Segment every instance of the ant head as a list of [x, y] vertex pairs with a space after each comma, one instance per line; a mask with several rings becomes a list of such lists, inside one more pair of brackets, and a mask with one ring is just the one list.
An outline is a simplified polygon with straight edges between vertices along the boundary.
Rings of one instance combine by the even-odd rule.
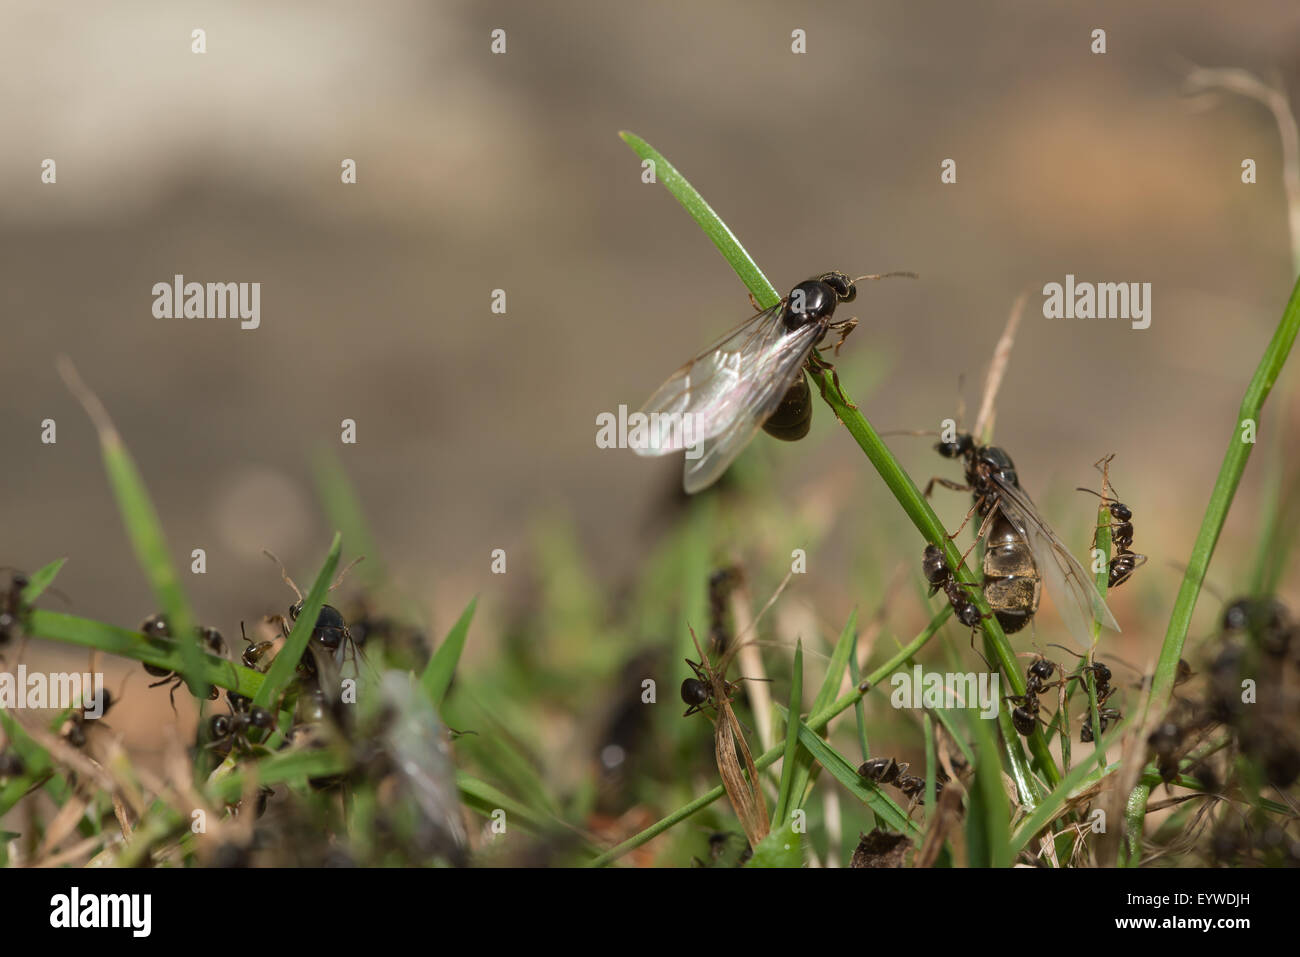
[[927, 581], [936, 588], [947, 579], [950, 572], [946, 559], [941, 549], [932, 544], [928, 544], [923, 552], [922, 570]]
[[944, 457], [952, 459], [964, 457], [972, 453], [975, 448], [973, 436], [968, 433], [961, 433], [952, 441], [948, 442], [942, 441], [935, 445], [935, 450]]
[[856, 287], [853, 280], [845, 274], [833, 271], [818, 277], [820, 281], [831, 287], [840, 302], [852, 302], [856, 297]]

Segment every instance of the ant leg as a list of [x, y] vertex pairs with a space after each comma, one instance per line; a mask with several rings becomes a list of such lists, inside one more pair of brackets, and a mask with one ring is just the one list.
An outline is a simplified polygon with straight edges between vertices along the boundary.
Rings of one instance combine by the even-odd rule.
[[819, 351], [825, 351], [832, 348], [835, 356], [839, 356], [841, 348], [848, 336], [857, 326], [859, 322], [856, 316], [842, 321], [831, 324], [828, 328], [835, 330], [840, 337], [833, 347], [829, 346], [820, 348]]
[[968, 485], [964, 485], [939, 476], [935, 476], [930, 479], [923, 493], [924, 497], [928, 499], [933, 491], [933, 487], [937, 484], [954, 491], [967, 492], [973, 491], [973, 487]]

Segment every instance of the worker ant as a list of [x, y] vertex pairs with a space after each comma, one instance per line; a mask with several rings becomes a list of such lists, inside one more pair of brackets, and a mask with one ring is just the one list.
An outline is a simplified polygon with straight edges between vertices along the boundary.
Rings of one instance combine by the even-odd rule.
[[[905, 796], [919, 804], [924, 804], [925, 788], [925, 778], [907, 773], [910, 767], [910, 763], [900, 762], [890, 756], [866, 760], [859, 768], [858, 775], [880, 784], [891, 784], [899, 789]], [[941, 794], [948, 779], [946, 772], [941, 768], [937, 768], [935, 786], [936, 800]]]
[[[174, 696], [177, 689], [186, 682], [183, 676], [165, 667], [143, 663], [146, 673], [160, 679], [147, 686], [152, 688], [170, 684], [169, 698], [173, 711], [176, 711]], [[225, 640], [217, 629], [205, 626], [201, 626], [196, 629], [200, 642], [208, 652], [220, 658], [227, 658], [228, 650]], [[163, 614], [158, 613], [148, 617], [141, 625], [139, 630], [148, 637], [167, 642], [172, 640], [170, 625]], [[210, 686], [207, 696], [208, 700], [216, 700], [219, 696], [219, 690], [214, 686]]]
[[248, 752], [253, 748], [247, 734], [253, 729], [270, 730], [274, 727], [274, 717], [270, 711], [259, 706], [253, 706], [249, 711], [212, 715], [209, 721], [209, 747], [217, 749], [225, 745], [234, 745], [242, 752]]
[[[1147, 556], [1132, 551], [1134, 532], [1132, 521], [1133, 514], [1130, 508], [1111, 495], [1114, 490], [1110, 483], [1108, 473], [1109, 465], [1114, 456], [1114, 452], [1093, 465], [1103, 473], [1102, 493], [1081, 486], [1077, 489], [1097, 496], [1109, 512], [1113, 520], [1109, 525], [1115, 551], [1108, 565], [1108, 588], [1115, 588], [1127, 581], [1138, 567], [1146, 562]], [[1096, 532], [1094, 532], [1092, 548], [1096, 549]]]

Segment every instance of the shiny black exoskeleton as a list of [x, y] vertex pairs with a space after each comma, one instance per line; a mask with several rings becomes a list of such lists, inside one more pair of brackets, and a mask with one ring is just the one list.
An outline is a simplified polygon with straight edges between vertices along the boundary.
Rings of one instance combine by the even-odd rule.
[[1059, 664], [1040, 655], [1031, 663], [1026, 672], [1026, 687], [1027, 693], [1036, 695], [1055, 685], [1048, 683], [1055, 673], [1063, 670]]
[[972, 435], [962, 432], [951, 441], [938, 442], [934, 448], [945, 458], [965, 460], [965, 486], [937, 478], [931, 480], [924, 493], [928, 497], [936, 481], [955, 490], [972, 492], [975, 509], [981, 520], [987, 520], [983, 563], [984, 594], [1004, 632], [1010, 635], [1022, 630], [1036, 613], [1041, 598], [1042, 580], [1034, 557], [1027, 540], [999, 508], [996, 515], [989, 515], [1000, 500], [999, 484], [1019, 488], [1020, 484], [1014, 463], [1006, 452], [998, 447], [977, 445]]
[[[899, 762], [892, 757], [869, 759], [858, 768], [858, 775], [880, 784], [892, 784], [910, 799], [920, 804], [924, 804], [925, 781], [923, 777], [907, 774], [910, 766], [907, 762]], [[942, 768], [936, 768], [935, 790], [936, 798], [941, 795], [948, 777]]]
[[[845, 274], [837, 271], [831, 271], [816, 278], [805, 281], [795, 286], [785, 301], [781, 318], [783, 324], [788, 331], [794, 331], [812, 323], [821, 323], [828, 329], [838, 303], [851, 302], [856, 298], [856, 287], [852, 279]], [[824, 337], [826, 329], [822, 330], [818, 343]]]
[[1006, 700], [1012, 701], [1016, 705], [1012, 712], [1012, 722], [1016, 731], [1025, 737], [1032, 734], [1040, 720], [1039, 716], [1040, 704], [1037, 694], [1027, 691], [1026, 695], [1019, 695], [1007, 696]]
[[696, 678], [686, 678], [682, 683], [680, 691], [682, 701], [689, 706], [683, 716], [688, 716], [698, 711], [708, 703], [711, 694], [706, 683]]
[[977, 607], [970, 599], [969, 594], [962, 589], [975, 586], [957, 582], [941, 549], [931, 544], [926, 546], [923, 555], [922, 567], [923, 573], [931, 586], [930, 595], [943, 589], [953, 609], [955, 617], [963, 624], [972, 628], [978, 627], [982, 616]]
[[[819, 344], [833, 325], [842, 325], [833, 322], [835, 308], [840, 303], [852, 302], [856, 297], [856, 285], [847, 275], [834, 271], [798, 284], [784, 302], [781, 315], [782, 326], [790, 333], [814, 322], [822, 327], [815, 340]], [[813, 405], [810, 388], [802, 370], [796, 380], [791, 384], [777, 409], [764, 423], [763, 429], [773, 437], [786, 441], [795, 441], [804, 437], [810, 429]], [[843, 324], [842, 337], [851, 330], [857, 320], [848, 320]]]

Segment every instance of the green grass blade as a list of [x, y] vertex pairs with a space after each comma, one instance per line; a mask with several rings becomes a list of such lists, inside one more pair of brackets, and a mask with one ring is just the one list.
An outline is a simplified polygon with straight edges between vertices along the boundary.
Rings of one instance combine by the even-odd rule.
[[476, 609], [477, 596], [470, 602], [430, 660], [421, 679], [421, 685], [436, 709], [441, 709], [443, 700], [450, 685], [464, 647], [470, 625]]
[[51, 584], [67, 560], [66, 558], [60, 558], [49, 563], [30, 576], [28, 585], [23, 590], [21, 598], [24, 605], [29, 606], [37, 600], [40, 596]]
[[[176, 672], [184, 667], [181, 650], [176, 643], [151, 640], [141, 633], [96, 621], [58, 612], [35, 610], [30, 613], [29, 630], [33, 636], [94, 649]], [[201, 651], [196, 676], [208, 684], [230, 689], [248, 697], [254, 697], [264, 682], [264, 676], [258, 672]]]
[[882, 821], [895, 830], [915, 836], [920, 834], [920, 827], [910, 820], [901, 808], [873, 782], [863, 779], [847, 761], [809, 727], [801, 725], [799, 732], [800, 742], [826, 770], [848, 790], [871, 808]]
[[777, 304], [781, 297], [731, 231], [703, 198], [672, 164], [653, 147], [634, 133], [623, 131], [619, 135], [642, 159], [654, 162], [657, 181], [670, 191], [715, 245], [763, 309]]
[[974, 720], [972, 724], [976, 755], [975, 777], [970, 791], [967, 821], [967, 841], [970, 867], [1009, 867], [1012, 859], [1010, 847], [1010, 805], [1002, 785], [1000, 751], [989, 723], [983, 720]]
[[324, 564], [319, 572], [284, 645], [274, 658], [263, 683], [254, 697], [254, 704], [269, 709], [292, 678], [313, 631], [326, 595], [329, 590], [341, 551], [341, 534], [336, 532]]
[[58, 370], [69, 389], [84, 407], [98, 433], [104, 465], [124, 524], [134, 551], [181, 651], [183, 666], [180, 670], [192, 692], [202, 701], [206, 699], [208, 689], [201, 678], [203, 652], [200, 646], [194, 619], [171, 560], [161, 523], [139, 472], [106, 410], [96, 395], [88, 389], [67, 357], [59, 356]]
[[1178, 663], [1197, 600], [1228, 511], [1240, 482], [1254, 443], [1242, 441], [1244, 423], [1249, 419], [1259, 427], [1262, 407], [1288, 357], [1300, 326], [1300, 281], [1297, 281], [1275, 332], [1245, 392], [1224, 459], [1191, 554], [1176, 600], [1155, 672], [1148, 708], [1164, 709], [1174, 686]]
[[783, 829], [791, 799], [791, 790], [795, 774], [795, 757], [797, 752], [802, 700], [803, 662], [802, 641], [797, 639], [793, 661], [790, 701], [787, 713], [787, 732], [779, 790], [771, 825], [771, 832], [777, 832]]
[[318, 495], [330, 526], [338, 530], [353, 552], [366, 557], [366, 561], [357, 566], [354, 571], [367, 591], [378, 589], [386, 580], [386, 571], [356, 491], [337, 455], [330, 448], [322, 448], [313, 456], [313, 475]]
[[[1244, 426], [1249, 419], [1259, 428], [1261, 408], [1289, 355], [1300, 326], [1300, 280], [1297, 280], [1278, 325], [1248, 385], [1233, 427], [1228, 447], [1180, 586], [1157, 664], [1143, 719], [1154, 709], [1159, 714], [1167, 707], [1176, 681], [1178, 665], [1192, 617], [1214, 550], [1254, 444], [1243, 440]], [[1150, 787], [1143, 784], [1136, 788], [1128, 803], [1127, 819], [1131, 822], [1142, 819]], [[1129, 834], [1130, 864], [1140, 853], [1140, 842]]]

